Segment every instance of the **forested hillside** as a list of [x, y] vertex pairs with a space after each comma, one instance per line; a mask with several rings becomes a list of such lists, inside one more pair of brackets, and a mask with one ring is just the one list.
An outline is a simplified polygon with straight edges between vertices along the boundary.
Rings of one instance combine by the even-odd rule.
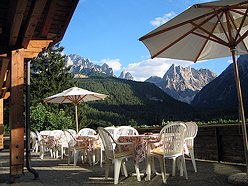
[[180, 102], [176, 100], [169, 96], [165, 93], [159, 88], [153, 84], [144, 82], [129, 81], [112, 77], [105, 77], [93, 76], [93, 77], [82, 79], [78, 79], [78, 86], [82, 88], [97, 92], [102, 93], [109, 95], [109, 97], [102, 101], [91, 103], [86, 103], [91, 107], [97, 109], [93, 112], [87, 112], [87, 119], [94, 123], [100, 120], [103, 120], [105, 124], [110, 123], [114, 125], [125, 125], [129, 124], [134, 125], [148, 125], [161, 124], [162, 119], [169, 120], [173, 120], [192, 119], [192, 110], [190, 105]]

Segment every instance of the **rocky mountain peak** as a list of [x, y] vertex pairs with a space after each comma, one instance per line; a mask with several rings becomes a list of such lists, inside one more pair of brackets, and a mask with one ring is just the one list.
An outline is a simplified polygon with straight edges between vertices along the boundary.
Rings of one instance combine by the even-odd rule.
[[119, 78], [123, 79], [132, 80], [133, 80], [133, 77], [130, 72], [128, 72], [124, 70], [123, 70], [120, 75]]
[[190, 103], [193, 99], [196, 93], [200, 91], [203, 87], [215, 78], [216, 76], [214, 73], [207, 69], [203, 69], [197, 70], [188, 66], [189, 67], [176, 66], [173, 64], [168, 70], [160, 81], [159, 78], [149, 78], [147, 81], [155, 84], [171, 96], [176, 99], [187, 103]]
[[84, 58], [76, 54], [71, 54], [67, 56], [66, 55], [65, 61], [67, 67], [70, 66], [71, 66], [71, 72], [75, 74], [84, 74], [88, 75], [93, 72], [103, 73], [110, 76], [113, 76], [113, 69], [110, 67], [105, 63], [102, 65], [97, 65], [92, 62], [88, 59], [84, 59]]

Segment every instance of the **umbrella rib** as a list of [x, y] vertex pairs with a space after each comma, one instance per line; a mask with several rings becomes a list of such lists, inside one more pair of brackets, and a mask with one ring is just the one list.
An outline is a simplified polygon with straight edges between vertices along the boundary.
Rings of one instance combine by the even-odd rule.
[[77, 95], [73, 95], [75, 96], [75, 99], [74, 99], [76, 103], [79, 103], [81, 99], [81, 96]]
[[222, 23], [221, 19], [224, 13], [222, 12], [221, 16], [220, 17], [218, 13], [217, 16], [217, 18], [225, 35], [227, 40], [228, 40], [228, 36], [226, 31], [223, 25], [223, 21]]
[[[238, 40], [237, 39], [239, 35], [240, 37], [240, 29], [236, 28], [238, 27], [236, 26], [232, 16], [231, 17], [230, 13], [229, 11], [227, 15], [229, 16], [229, 17], [233, 25], [233, 26], [237, 32], [236, 37], [235, 35], [234, 41]], [[241, 41], [245, 47], [246, 49], [247, 52], [248, 50], [243, 40], [241, 40]], [[241, 28], [242, 24], [241, 24], [239, 28]], [[248, 8], [246, 11], [246, 15], [247, 13]], [[238, 44], [236, 41], [236, 45]], [[243, 18], [242, 21], [244, 20]]]
[[[80, 97], [80, 99], [78, 99], [78, 102], [82, 102], [80, 101], [84, 99], [83, 98], [87, 95]], [[84, 101], [83, 100], [83, 102], [84, 102]]]
[[47, 103], [55, 98], [52, 98], [44, 100], [45, 103]]
[[243, 25], [247, 16], [248, 10], [247, 8], [246, 11], [243, 17], [238, 30], [237, 33], [236, 37], [235, 38], [236, 41], [238, 37], [239, 34], [240, 36], [240, 32]]
[[227, 45], [229, 44], [221, 40], [217, 40], [213, 38], [211, 38], [212, 34], [207, 36], [200, 34], [201, 33], [192, 32], [192, 34], [194, 34], [198, 36], [212, 41], [220, 44], [225, 46], [229, 46]]
[[[92, 96], [98, 99], [102, 99], [102, 98], [94, 94], [89, 94]], [[81, 96], [80, 102], [84, 97], [86, 96], [82, 97]]]
[[[196, 62], [204, 49], [209, 39], [210, 40], [211, 40], [210, 36], [211, 38], [210, 34], [207, 39], [206, 37], [206, 40], [204, 44], [201, 49], [197, 55], [197, 56], [194, 61], [195, 62]], [[215, 24], [215, 25], [212, 30], [211, 32], [213, 32], [216, 27], [217, 27], [218, 23], [218, 20]], [[221, 16], [222, 18], [223, 14], [223, 12]], [[218, 13], [217, 16], [218, 18]]]
[[68, 98], [66, 96], [62, 96], [65, 98], [60, 102], [62, 103]]
[[243, 9], [247, 9], [248, 7], [248, 5], [244, 6], [237, 7], [234, 9], [231, 10], [236, 10], [238, 13], [238, 8], [239, 10]]
[[[78, 103], [76, 101], [76, 99], [73, 99], [73, 95], [69, 96], [66, 96], [66, 100], [67, 99], [73, 103], [74, 104]], [[76, 98], [76, 97], [75, 96], [75, 98]]]
[[241, 42], [244, 38], [248, 36], [248, 29], [236, 42], [237, 44]]
[[163, 29], [159, 31], [149, 34], [146, 35], [140, 38], [139, 37], [139, 41], [143, 41], [144, 40], [152, 37], [163, 33], [176, 28], [181, 26], [192, 22], [205, 17], [208, 16], [212, 15], [214, 11], [213, 11], [211, 12], [210, 12], [195, 18], [190, 20], [185, 21], [175, 25], [168, 28]]
[[[206, 19], [198, 25], [194, 27], [194, 28], [187, 32], [183, 35], [167, 46], [163, 48], [163, 49], [159, 51], [151, 57], [154, 58], [158, 56], [160, 54], [166, 50], [171, 47], [179, 41], [185, 37], [189, 34], [195, 32], [193, 31], [197, 29], [202, 25], [206, 23], [206, 22], [210, 20], [214, 17], [215, 17], [215, 15], [211, 15], [210, 17]], [[190, 21], [192, 22], [188, 22], [192, 24], [194, 22]]]
[[[209, 36], [213, 37], [214, 39], [210, 38], [208, 39], [212, 39], [211, 40], [216, 42], [219, 43], [224, 44], [222, 45], [227, 45], [227, 43], [223, 40], [213, 34], [200, 26], [199, 29], [200, 29], [206, 33], [210, 35]], [[191, 23], [195, 26], [197, 26], [197, 24], [193, 23]], [[216, 25], [213, 27], [216, 28]], [[200, 33], [199, 35], [201, 35]], [[218, 22], [217, 23], [218, 25]], [[224, 31], [225, 33], [225, 30]], [[215, 39], [217, 40], [214, 40]]]
[[[229, 10], [231, 11], [244, 16], [247, 15], [243, 12], [239, 11], [235, 9], [231, 9], [233, 10]], [[247, 9], [248, 7], [246, 8], [244, 9]]]
[[230, 49], [234, 49], [237, 45], [236, 41], [235, 43], [233, 36], [232, 38], [231, 27], [231, 26], [228, 14], [226, 11], [225, 14], [227, 23], [227, 27], [229, 36], [229, 47]]
[[102, 98], [94, 94], [93, 95], [93, 96], [99, 99], [103, 99]]

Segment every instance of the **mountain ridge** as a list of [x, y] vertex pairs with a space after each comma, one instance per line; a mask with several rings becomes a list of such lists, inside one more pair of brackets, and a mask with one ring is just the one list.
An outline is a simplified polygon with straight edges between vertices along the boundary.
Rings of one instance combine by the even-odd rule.
[[190, 104], [196, 94], [198, 92], [207, 84], [213, 80], [216, 76], [214, 73], [207, 69], [203, 69], [197, 70], [189, 66], [187, 67], [177, 66], [173, 64], [172, 64], [168, 70], [167, 70], [162, 78], [155, 76], [150, 77], [145, 81], [148, 82], [153, 83], [159, 87], [165, 92], [169, 94], [171, 96], [176, 99]]
[[[233, 113], [238, 114], [238, 99], [236, 89], [236, 85], [234, 71], [233, 64], [230, 64], [218, 77], [207, 85], [200, 91], [196, 95], [192, 102], [192, 106], [209, 110], [218, 110], [224, 112]], [[238, 58], [237, 62], [239, 71], [240, 81], [242, 91], [243, 95], [243, 100], [246, 113], [248, 108], [248, 91], [246, 87], [248, 86], [248, 55], [243, 55]]]
[[[66, 55], [65, 62], [65, 66], [67, 67], [71, 67], [70, 72], [72, 72], [74, 74], [83, 74], [88, 76], [88, 75], [96, 73], [100, 73], [105, 74], [108, 76], [115, 76], [113, 70], [109, 65], [105, 63], [101, 65], [99, 65], [95, 64], [88, 59], [87, 58], [85, 59], [79, 55], [75, 54], [69, 54], [71, 55]], [[134, 79], [130, 72], [123, 70], [120, 75], [119, 78], [125, 79], [132, 80]]]

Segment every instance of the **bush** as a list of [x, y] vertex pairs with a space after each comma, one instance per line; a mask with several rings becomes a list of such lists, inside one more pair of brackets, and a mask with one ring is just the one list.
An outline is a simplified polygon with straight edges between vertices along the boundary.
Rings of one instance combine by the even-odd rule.
[[40, 103], [35, 107], [32, 106], [30, 109], [30, 114], [31, 130], [39, 130], [37, 131], [46, 130], [54, 130], [71, 128], [75, 128], [75, 124], [71, 121], [73, 121], [71, 117], [66, 115], [66, 113], [62, 109], [57, 113], [51, 112], [47, 110], [45, 106], [41, 103]]

